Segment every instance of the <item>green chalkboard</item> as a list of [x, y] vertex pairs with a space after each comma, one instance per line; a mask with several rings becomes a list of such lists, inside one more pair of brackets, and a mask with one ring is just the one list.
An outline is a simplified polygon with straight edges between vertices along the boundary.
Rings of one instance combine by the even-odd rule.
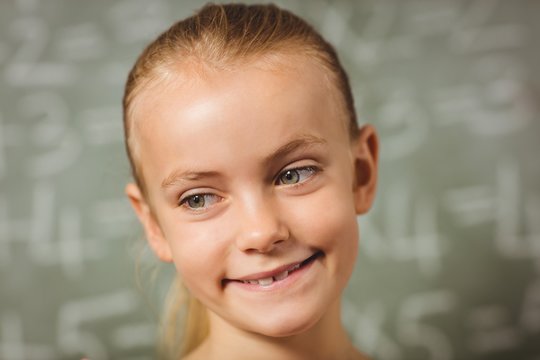
[[[355, 344], [376, 359], [391, 360], [540, 359], [540, 86], [540, 2], [521, 0], [436, 1], [430, 0], [303, 1], [277, 1], [310, 21], [336, 46], [351, 77], [360, 121], [375, 124], [381, 136], [381, 169], [377, 201], [372, 211], [358, 221], [361, 231], [361, 254], [344, 303], [344, 320]], [[120, 104], [126, 74], [144, 45], [175, 21], [203, 6], [203, 2], [163, 0], [67, 1], [8, 0], [0, 2], [0, 359], [79, 359], [83, 354], [95, 359], [153, 359], [159, 306], [174, 270], [162, 265], [156, 282], [150, 282], [157, 262], [144, 244], [142, 232], [122, 191], [131, 174], [124, 154]], [[137, 284], [135, 267], [141, 268], [143, 290]]]

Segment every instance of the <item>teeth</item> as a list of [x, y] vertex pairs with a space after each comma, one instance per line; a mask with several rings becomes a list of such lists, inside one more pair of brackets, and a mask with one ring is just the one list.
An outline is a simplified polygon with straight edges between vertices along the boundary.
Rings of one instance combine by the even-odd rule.
[[258, 281], [259, 285], [264, 286], [270, 286], [273, 282], [274, 281], [273, 277], [269, 277], [267, 278], [259, 279]]
[[288, 271], [285, 271], [275, 276], [274, 277], [275, 280], [277, 281], [285, 279], [288, 275]]
[[289, 273], [295, 270], [300, 269], [298, 268], [302, 265], [301, 264], [297, 264], [288, 270], [284, 271], [273, 277], [269, 277], [257, 280], [243, 280], [242, 282], [246, 284], [257, 285], [257, 284], [264, 287], [269, 286], [275, 281], [278, 281], [283, 280], [288, 277]]

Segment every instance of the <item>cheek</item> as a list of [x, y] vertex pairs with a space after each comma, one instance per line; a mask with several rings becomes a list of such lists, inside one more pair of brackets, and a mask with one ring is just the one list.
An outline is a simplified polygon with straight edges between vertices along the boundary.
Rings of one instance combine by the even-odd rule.
[[319, 192], [317, 200], [302, 208], [312, 209], [308, 211], [301, 211], [297, 213], [302, 219], [302, 234], [297, 232], [295, 236], [299, 239], [304, 239], [305, 243], [313, 249], [320, 250], [326, 254], [323, 263], [327, 270], [327, 274], [335, 293], [342, 291], [346, 286], [354, 269], [358, 251], [358, 240], [359, 236], [357, 220], [352, 196], [336, 190], [328, 189]]
[[183, 224], [169, 233], [167, 238], [171, 246], [173, 255], [173, 259], [175, 266], [185, 285], [195, 292], [204, 285], [215, 282], [217, 284], [222, 279], [223, 270], [220, 266], [223, 262], [223, 257], [225, 253], [221, 245], [220, 239], [216, 238], [215, 234], [217, 233], [210, 224], [196, 223], [191, 224]]
[[302, 206], [297, 207], [295, 214], [297, 219], [296, 223], [300, 225], [295, 229], [293, 226], [292, 231], [302, 229], [303, 235], [297, 234], [304, 238], [313, 247], [320, 249], [326, 253], [340, 251], [352, 252], [355, 257], [358, 240], [358, 227], [352, 194], [345, 191], [343, 186], [329, 187], [331, 186], [319, 190], [310, 200], [306, 199]]

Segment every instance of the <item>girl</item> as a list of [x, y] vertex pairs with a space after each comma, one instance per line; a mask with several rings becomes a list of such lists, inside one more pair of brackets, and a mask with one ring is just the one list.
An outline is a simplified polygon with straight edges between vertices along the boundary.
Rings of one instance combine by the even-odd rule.
[[[178, 311], [179, 299], [172, 300], [168, 330], [176, 328], [178, 317], [184, 313], [185, 330], [180, 338], [170, 331], [168, 357], [190, 359], [366, 359], [352, 344], [340, 320], [340, 300], [355, 263], [359, 236], [356, 216], [368, 211], [375, 196], [378, 136], [371, 126], [358, 127], [348, 79], [333, 48], [305, 22], [289, 12], [273, 6], [207, 5], [193, 16], [175, 24], [146, 48], [129, 74], [123, 103], [126, 146], [135, 182], [126, 186], [126, 193], [144, 229], [149, 245], [161, 261], [174, 263], [180, 280], [188, 293], [187, 312]], [[172, 295], [180, 295], [180, 289], [173, 288]], [[175, 352], [181, 343], [182, 353]]]

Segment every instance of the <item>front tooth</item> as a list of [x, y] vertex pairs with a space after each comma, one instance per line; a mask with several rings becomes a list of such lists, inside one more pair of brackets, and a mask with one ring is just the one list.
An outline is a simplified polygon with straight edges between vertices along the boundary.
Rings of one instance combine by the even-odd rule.
[[248, 280], [248, 283], [254, 285], [260, 283], [256, 280]]
[[272, 277], [268, 277], [268, 278], [259, 279], [258, 281], [259, 285], [264, 286], [269, 286], [273, 283], [273, 279]]
[[274, 277], [276, 281], [281, 280], [285, 279], [288, 275], [288, 271], [285, 271], [279, 274]]

